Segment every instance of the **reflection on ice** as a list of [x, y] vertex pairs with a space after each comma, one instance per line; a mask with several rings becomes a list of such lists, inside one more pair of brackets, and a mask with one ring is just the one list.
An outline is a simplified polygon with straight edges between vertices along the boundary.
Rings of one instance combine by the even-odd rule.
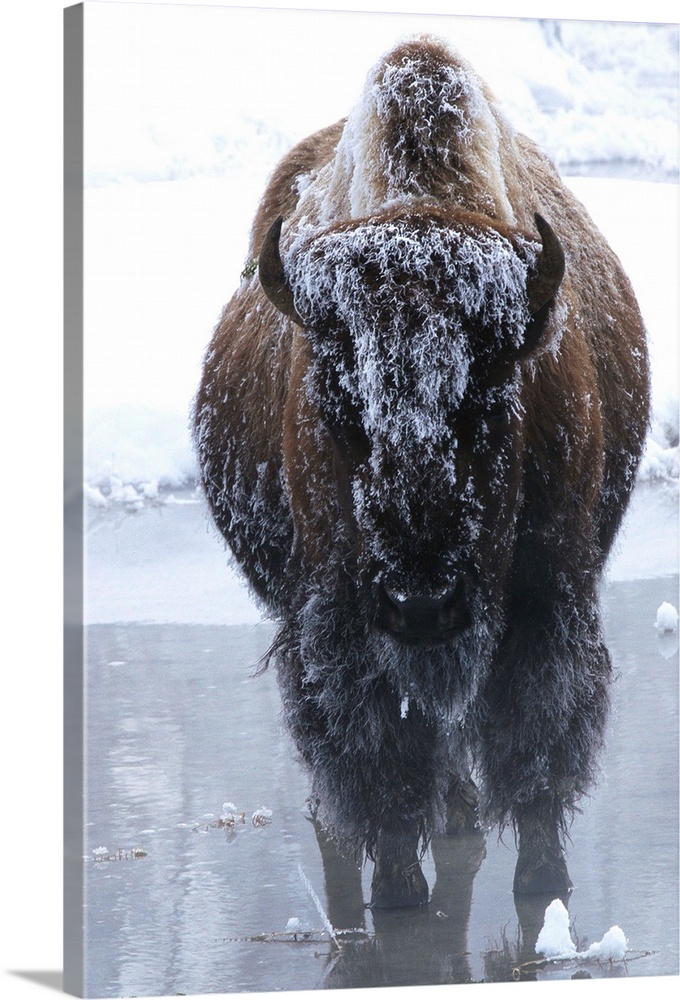
[[658, 637], [657, 646], [659, 653], [663, 658], [668, 660], [674, 657], [678, 651], [679, 645], [677, 632], [665, 632]]

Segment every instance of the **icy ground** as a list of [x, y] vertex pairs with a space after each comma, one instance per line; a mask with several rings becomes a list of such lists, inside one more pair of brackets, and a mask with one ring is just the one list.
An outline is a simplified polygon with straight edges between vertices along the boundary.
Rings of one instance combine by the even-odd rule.
[[[654, 626], [656, 608], [678, 600], [676, 576], [610, 583], [604, 590], [605, 630], [615, 670], [612, 718], [598, 784], [571, 826], [567, 861], [575, 887], [558, 922], [567, 933], [547, 932], [541, 944], [567, 958], [549, 961], [535, 949], [550, 898], [516, 906], [511, 889], [516, 853], [511, 835], [438, 840], [423, 865], [433, 895], [428, 908], [373, 915], [363, 904], [370, 892], [371, 865], [362, 869], [362, 894], [344, 866], [326, 865], [303, 806], [309, 787], [279, 720], [280, 702], [274, 670], [256, 676], [253, 669], [272, 639], [271, 625], [101, 624], [87, 629], [88, 750], [86, 843], [88, 995], [109, 997], [494, 981], [509, 981], [520, 962], [522, 978], [555, 979], [678, 975], [677, 741], [678, 737], [677, 633], [659, 635]], [[323, 911], [336, 935], [358, 927], [363, 933], [334, 953]], [[315, 932], [307, 943], [290, 929]], [[624, 962], [619, 957], [623, 934], [627, 941]]]

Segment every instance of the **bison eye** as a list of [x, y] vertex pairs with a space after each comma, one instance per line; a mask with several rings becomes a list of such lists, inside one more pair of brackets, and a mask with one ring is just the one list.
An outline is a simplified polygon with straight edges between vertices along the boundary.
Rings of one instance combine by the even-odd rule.
[[341, 456], [357, 462], [365, 460], [370, 452], [370, 442], [359, 417], [339, 417], [334, 415], [333, 417], [325, 417], [324, 423]]
[[492, 433], [502, 432], [508, 428], [510, 424], [510, 410], [508, 404], [503, 401], [499, 400], [493, 402], [487, 410], [485, 417], [485, 422], [488, 430]]

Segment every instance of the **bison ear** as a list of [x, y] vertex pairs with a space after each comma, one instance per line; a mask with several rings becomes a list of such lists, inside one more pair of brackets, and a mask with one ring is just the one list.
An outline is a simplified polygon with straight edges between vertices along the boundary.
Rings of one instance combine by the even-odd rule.
[[542, 247], [539, 253], [534, 271], [527, 283], [528, 302], [531, 318], [527, 326], [520, 354], [526, 357], [534, 351], [544, 339], [549, 311], [562, 281], [565, 271], [565, 256], [561, 245], [551, 226], [539, 214], [535, 214], [535, 224], [541, 238]]
[[305, 326], [296, 310], [292, 291], [286, 277], [279, 249], [279, 241], [284, 217], [279, 216], [271, 226], [266, 235], [261, 248], [258, 263], [258, 272], [261, 285], [266, 295], [279, 311], [290, 318], [299, 326]]

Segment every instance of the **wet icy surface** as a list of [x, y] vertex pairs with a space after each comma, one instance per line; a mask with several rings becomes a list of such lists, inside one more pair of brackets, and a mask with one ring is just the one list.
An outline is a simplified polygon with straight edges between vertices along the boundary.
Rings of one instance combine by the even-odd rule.
[[[439, 843], [437, 879], [431, 854], [424, 865], [433, 896], [427, 910], [373, 916], [364, 908], [371, 872], [324, 868], [314, 831], [303, 810], [308, 786], [280, 722], [275, 673], [253, 674], [273, 634], [229, 575], [225, 555], [207, 530], [198, 505], [179, 505], [132, 515], [94, 515], [88, 536], [90, 619], [96, 622], [87, 629], [88, 696], [86, 841], [88, 996], [108, 996], [308, 989], [509, 979], [516, 964], [536, 959], [533, 947], [549, 898], [518, 914], [511, 891], [515, 854], [511, 836]], [[604, 594], [607, 633], [618, 679], [614, 687], [614, 712], [600, 785], [573, 824], [568, 863], [575, 888], [568, 902], [573, 940], [581, 951], [617, 924], [628, 938], [628, 962], [609, 965], [573, 962], [532, 970], [540, 978], [569, 978], [581, 968], [594, 977], [678, 974], [678, 684], [677, 633], [659, 636], [653, 622], [663, 601], [678, 606], [677, 551], [673, 502], [656, 488], [640, 494]], [[337, 932], [358, 927], [365, 935], [333, 948], [310, 888]], [[646, 577], [643, 554], [653, 546], [656, 576]], [[220, 613], [227, 622], [240, 615], [251, 624], [215, 625]], [[237, 807], [235, 817], [220, 820], [225, 802]], [[107, 622], [103, 613], [107, 592], [114, 605]], [[271, 817], [252, 817], [261, 806], [271, 811]], [[109, 860], [94, 860], [99, 847]]]
[[[86, 540], [86, 573], [85, 620], [90, 623], [119, 622], [180, 622], [196, 624], [237, 624], [261, 622], [263, 615], [251, 599], [234, 568], [229, 554], [210, 521], [203, 502], [195, 492], [184, 492], [159, 503], [147, 502], [142, 510], [137, 510], [138, 498], [129, 506], [120, 501], [105, 508], [89, 507]], [[635, 492], [608, 564], [609, 580], [651, 579], [678, 573], [678, 482], [640, 482]]]

